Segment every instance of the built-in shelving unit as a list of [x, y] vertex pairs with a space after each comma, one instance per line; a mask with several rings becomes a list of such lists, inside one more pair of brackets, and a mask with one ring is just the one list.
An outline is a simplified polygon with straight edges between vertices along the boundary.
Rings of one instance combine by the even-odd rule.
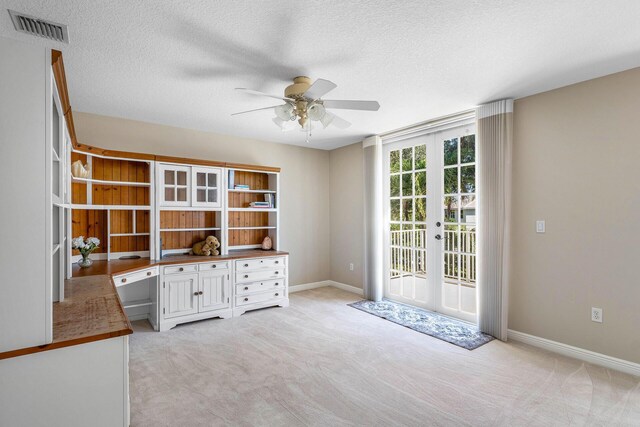
[[[278, 246], [279, 212], [279, 173], [274, 171], [252, 170], [240, 168], [229, 168], [227, 172], [227, 215], [228, 219], [226, 233], [229, 251], [261, 247], [262, 242], [266, 236], [270, 236], [274, 249]], [[251, 207], [254, 202], [270, 203], [268, 207]], [[235, 188], [240, 185], [244, 188]]]
[[[71, 207], [72, 211], [71, 226], [73, 236], [94, 236], [101, 240], [100, 248], [92, 255], [93, 259], [116, 259], [129, 256], [149, 257], [153, 252], [152, 228], [153, 229], [154, 185], [152, 178], [155, 166], [153, 160], [106, 156], [101, 154], [79, 150], [74, 150], [71, 154], [70, 162], [80, 161], [90, 171], [91, 177], [78, 177], [70, 176], [71, 186]], [[79, 254], [74, 251], [73, 255], [78, 258]]]

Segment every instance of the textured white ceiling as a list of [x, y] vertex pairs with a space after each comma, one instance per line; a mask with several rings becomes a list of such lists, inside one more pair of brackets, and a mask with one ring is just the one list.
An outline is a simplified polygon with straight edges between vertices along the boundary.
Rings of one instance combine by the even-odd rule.
[[[640, 66], [640, 0], [547, 0], [499, 1], [440, 0], [392, 1], [210, 0], [174, 1], [0, 0], [3, 9], [9, 8], [69, 25], [71, 45], [54, 43], [15, 33], [7, 11], [0, 11], [0, 35], [55, 47], [63, 50], [73, 110], [298, 145], [329, 149], [361, 140], [364, 136], [389, 131], [431, 118], [460, 111], [500, 97], [520, 97], [634, 67]], [[327, 99], [377, 99], [381, 105], [379, 112], [334, 111], [354, 124], [349, 130], [318, 129], [308, 145], [302, 132], [281, 133], [271, 121], [271, 110], [231, 118], [233, 112], [274, 105], [278, 102], [233, 91], [234, 87], [246, 87], [279, 95], [292, 77], [299, 75], [329, 79], [339, 85]]]

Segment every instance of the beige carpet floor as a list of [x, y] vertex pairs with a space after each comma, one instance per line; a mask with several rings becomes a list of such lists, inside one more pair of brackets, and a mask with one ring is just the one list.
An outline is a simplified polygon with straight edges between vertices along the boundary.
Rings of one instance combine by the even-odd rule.
[[135, 322], [130, 342], [131, 420], [133, 426], [395, 426], [583, 426], [640, 426], [640, 379], [520, 344], [493, 341], [471, 352], [347, 306], [359, 297], [330, 287], [291, 294], [291, 307], [259, 310], [228, 320], [210, 320], [184, 325], [163, 333], [153, 332], [146, 322]]

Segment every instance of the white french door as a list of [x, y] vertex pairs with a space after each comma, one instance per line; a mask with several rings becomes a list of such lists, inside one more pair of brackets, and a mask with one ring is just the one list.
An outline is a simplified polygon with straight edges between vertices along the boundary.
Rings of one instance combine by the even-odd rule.
[[476, 284], [476, 209], [475, 124], [470, 122], [455, 127], [385, 144], [384, 148], [385, 252], [385, 298], [417, 306], [469, 321], [476, 321], [477, 307]]

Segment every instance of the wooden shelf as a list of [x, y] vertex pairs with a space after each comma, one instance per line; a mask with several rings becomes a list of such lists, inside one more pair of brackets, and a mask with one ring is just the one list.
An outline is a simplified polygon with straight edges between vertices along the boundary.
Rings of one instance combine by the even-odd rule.
[[233, 189], [229, 189], [228, 192], [247, 193], [255, 193], [270, 194], [274, 194], [277, 192], [274, 190], [251, 190]]
[[128, 210], [149, 211], [151, 208], [147, 205], [101, 205], [79, 204], [70, 205], [71, 209], [84, 210]]
[[138, 307], [149, 306], [153, 304], [153, 302], [149, 299], [144, 299], [140, 300], [125, 301], [122, 304], [125, 309], [128, 308], [133, 308]]
[[229, 208], [228, 211], [243, 212], [277, 212], [277, 208]]
[[252, 230], [271, 229], [275, 229], [278, 227], [274, 226], [240, 226], [238, 227], [230, 227], [227, 229], [232, 230]]
[[151, 184], [147, 182], [141, 182], [119, 181], [102, 180], [87, 178], [72, 177], [72, 182], [77, 183], [83, 183], [81, 184], [91, 183], [97, 185], [127, 186], [144, 187], [150, 187]]
[[111, 236], [109, 237], [124, 237], [143, 236], [150, 236], [150, 233], [114, 233], [109, 235]]

